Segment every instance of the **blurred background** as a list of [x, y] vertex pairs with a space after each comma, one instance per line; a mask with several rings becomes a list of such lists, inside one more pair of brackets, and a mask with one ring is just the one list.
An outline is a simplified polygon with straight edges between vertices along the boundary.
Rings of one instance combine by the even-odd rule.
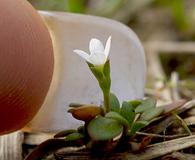
[[35, 7], [36, 9], [43, 10], [63, 11], [68, 12], [74, 12], [78, 13], [95, 15], [100, 16], [111, 18], [122, 22], [129, 25], [139, 36], [143, 40], [154, 39], [158, 39], [162, 40], [166, 39], [177, 40], [189, 40], [195, 38], [195, 0], [29, 0]]
[[[191, 99], [195, 97], [195, 43], [193, 42], [195, 39], [195, 0], [28, 0], [37, 10], [47, 10], [69, 12], [94, 15], [110, 18], [121, 22], [133, 29], [141, 40], [145, 48], [148, 65], [148, 78], [146, 94], [156, 94], [156, 90], [162, 92], [163, 89], [170, 88], [170, 86], [177, 86], [176, 89], [183, 98]], [[180, 98], [176, 95], [175, 99]]]

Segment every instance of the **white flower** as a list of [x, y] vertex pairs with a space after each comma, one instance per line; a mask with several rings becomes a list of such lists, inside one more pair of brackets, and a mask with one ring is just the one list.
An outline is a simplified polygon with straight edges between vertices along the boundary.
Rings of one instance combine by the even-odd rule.
[[101, 41], [97, 39], [94, 38], [90, 40], [89, 47], [90, 55], [87, 53], [81, 50], [74, 50], [74, 52], [81, 56], [83, 58], [88, 62], [94, 65], [95, 66], [104, 65], [108, 58], [109, 53], [111, 46], [111, 36], [110, 36], [107, 41], [106, 44], [105, 49]]

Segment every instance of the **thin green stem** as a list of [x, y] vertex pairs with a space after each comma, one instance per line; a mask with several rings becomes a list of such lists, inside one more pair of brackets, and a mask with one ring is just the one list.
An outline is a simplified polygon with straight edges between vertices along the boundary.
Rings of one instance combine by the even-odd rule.
[[110, 91], [105, 91], [103, 92], [104, 98], [104, 105], [105, 113], [108, 113], [110, 110]]
[[178, 114], [174, 113], [173, 114], [177, 120], [178, 119], [181, 123], [181, 124], [189, 135], [192, 135], [192, 133], [186, 123]]

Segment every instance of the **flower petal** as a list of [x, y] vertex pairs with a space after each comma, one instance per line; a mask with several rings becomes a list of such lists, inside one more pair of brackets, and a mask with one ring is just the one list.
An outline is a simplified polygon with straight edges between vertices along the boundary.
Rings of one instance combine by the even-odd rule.
[[92, 38], [89, 45], [89, 49], [91, 54], [96, 52], [100, 52], [103, 53], [104, 51], [104, 47], [101, 41], [97, 39], [93, 38], [93, 40]]
[[106, 57], [107, 60], [110, 50], [111, 46], [111, 36], [109, 36], [108, 40], [107, 40], [105, 48], [104, 53]]
[[74, 52], [78, 54], [80, 56], [87, 61], [89, 61], [89, 56], [90, 58], [89, 54], [88, 54], [85, 52], [81, 50], [76, 50], [78, 49], [74, 50]]
[[106, 57], [104, 53], [98, 52], [94, 52], [94, 53], [90, 55], [89, 60], [89, 62], [96, 66], [100, 65], [104, 65], [106, 61]]

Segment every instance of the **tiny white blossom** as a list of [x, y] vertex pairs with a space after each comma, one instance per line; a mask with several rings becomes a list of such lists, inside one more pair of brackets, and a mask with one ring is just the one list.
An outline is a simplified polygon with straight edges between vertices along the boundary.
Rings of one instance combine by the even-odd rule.
[[74, 52], [81, 56], [84, 59], [88, 62], [94, 65], [95, 66], [104, 65], [106, 62], [107, 61], [111, 46], [111, 36], [110, 36], [107, 41], [106, 44], [105, 49], [101, 41], [95, 38], [91, 39], [90, 43], [89, 44], [89, 48], [90, 54], [87, 53], [81, 50], [76, 49], [75, 51], [74, 49]]

